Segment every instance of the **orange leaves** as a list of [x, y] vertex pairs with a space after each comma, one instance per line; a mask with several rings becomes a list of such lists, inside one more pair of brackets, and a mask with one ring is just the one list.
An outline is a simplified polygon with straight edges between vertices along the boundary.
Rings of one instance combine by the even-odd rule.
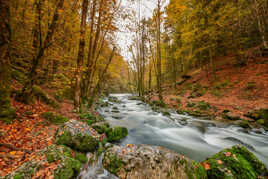
[[[37, 101], [34, 106], [26, 105], [18, 102], [12, 101], [12, 105], [16, 108], [16, 115], [19, 120], [15, 120], [12, 124], [5, 124], [0, 121], [1, 130], [4, 136], [0, 138], [0, 143], [9, 144], [19, 149], [20, 150], [11, 149], [7, 147], [3, 146], [0, 149], [1, 151], [0, 156], [4, 156], [0, 159], [1, 176], [5, 175], [11, 172], [22, 165], [25, 162], [33, 159], [39, 161], [43, 159], [33, 154], [28, 154], [23, 150], [35, 151], [39, 150], [47, 146], [52, 144], [54, 139], [53, 137], [57, 127], [55, 126], [44, 126], [45, 120], [39, 117], [42, 112], [51, 110], [43, 104]], [[31, 113], [27, 114], [30, 110]]]
[[217, 160], [217, 162], [219, 165], [223, 164], [223, 161], [219, 160]]
[[202, 166], [206, 169], [204, 170], [210, 170], [210, 165], [208, 161], [207, 161], [203, 163], [202, 162]]

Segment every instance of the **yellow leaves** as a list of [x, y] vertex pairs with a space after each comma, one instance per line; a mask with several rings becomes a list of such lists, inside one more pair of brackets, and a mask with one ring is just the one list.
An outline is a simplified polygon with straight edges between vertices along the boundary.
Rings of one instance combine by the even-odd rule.
[[132, 148], [133, 146], [133, 144], [127, 144], [128, 149], [129, 148]]
[[16, 151], [12, 151], [8, 153], [10, 153], [10, 155], [16, 155]]

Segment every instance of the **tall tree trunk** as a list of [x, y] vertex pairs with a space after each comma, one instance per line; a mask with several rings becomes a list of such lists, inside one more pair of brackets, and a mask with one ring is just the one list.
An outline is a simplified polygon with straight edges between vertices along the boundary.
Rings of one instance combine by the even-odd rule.
[[160, 6], [161, 0], [158, 0], [157, 9], [157, 72], [158, 70], [157, 79], [158, 95], [160, 101], [163, 101], [162, 92], [162, 79], [161, 62], [161, 49], [160, 45], [161, 41], [161, 16], [160, 12], [161, 4]]
[[81, 80], [82, 76], [81, 75], [83, 63], [84, 56], [85, 40], [86, 22], [88, 10], [88, 0], [84, 0], [83, 2], [82, 9], [82, 13], [80, 29], [80, 39], [78, 55], [77, 60], [77, 66], [75, 78], [76, 83], [75, 81], [74, 94], [74, 104], [76, 108], [79, 108], [81, 104], [81, 84]]
[[9, 48], [11, 36], [10, 21], [9, 23], [10, 17], [10, 1], [8, 0], [0, 0], [0, 28], [1, 26], [0, 33], [0, 85], [0, 119], [4, 120], [7, 122], [14, 117], [14, 110], [11, 109], [10, 104], [10, 71], [9, 73], [10, 67], [10, 61]]

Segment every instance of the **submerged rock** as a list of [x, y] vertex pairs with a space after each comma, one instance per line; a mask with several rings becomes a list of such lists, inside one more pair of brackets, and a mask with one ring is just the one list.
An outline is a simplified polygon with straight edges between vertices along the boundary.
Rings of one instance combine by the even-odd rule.
[[238, 145], [231, 148], [227, 149], [226, 149], [214, 155], [204, 162], [202, 163], [206, 166], [208, 177], [209, 178], [213, 179], [224, 178], [251, 179], [264, 178], [268, 176], [268, 170], [264, 164], [258, 160], [254, 154], [247, 150], [244, 146], [240, 145]]
[[133, 146], [131, 143], [126, 146], [114, 146], [106, 151], [104, 155], [103, 161], [103, 165], [105, 169], [119, 177], [124, 179], [125, 178], [131, 179], [142, 178], [157, 178], [188, 179], [186, 178], [200, 179], [207, 178], [206, 172], [204, 168], [198, 163], [176, 153], [162, 147], [154, 146], [143, 145], [139, 145]]

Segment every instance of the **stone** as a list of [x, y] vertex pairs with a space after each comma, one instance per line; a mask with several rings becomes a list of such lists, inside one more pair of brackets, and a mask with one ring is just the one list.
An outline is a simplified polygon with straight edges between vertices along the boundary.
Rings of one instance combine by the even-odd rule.
[[71, 148], [81, 152], [94, 152], [98, 147], [98, 143], [101, 139], [101, 135], [97, 133], [94, 129], [87, 124], [76, 120], [71, 120], [67, 122], [61, 127], [60, 127], [55, 137], [56, 144], [61, 145], [65, 145]]
[[209, 169], [207, 170], [208, 178], [243, 178], [247, 179], [252, 178], [265, 178], [265, 176], [268, 176], [268, 170], [264, 164], [260, 161], [257, 158], [253, 153], [247, 150], [244, 146], [240, 145], [236, 145], [231, 148], [227, 149], [225, 149], [214, 155], [207, 160], [202, 163], [205, 164], [209, 166]]
[[110, 148], [105, 152], [103, 160], [103, 165], [105, 169], [117, 176], [123, 179], [150, 178], [167, 178], [176, 179], [181, 178], [186, 179], [188, 178], [203, 179], [207, 178], [206, 171], [200, 164], [174, 152], [169, 150], [162, 147], [145, 145], [135, 145], [129, 144], [125, 146], [114, 146]]

